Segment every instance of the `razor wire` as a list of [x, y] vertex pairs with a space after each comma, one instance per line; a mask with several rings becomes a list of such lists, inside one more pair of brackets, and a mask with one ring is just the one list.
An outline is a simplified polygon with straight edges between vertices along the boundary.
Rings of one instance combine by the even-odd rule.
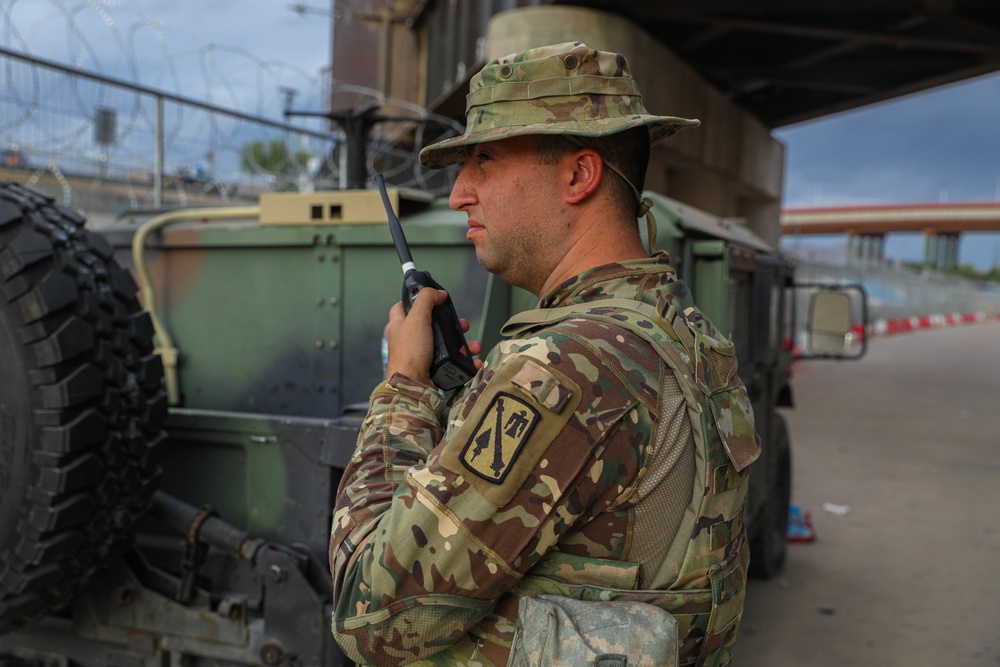
[[462, 125], [406, 101], [392, 99], [372, 89], [334, 81], [327, 70], [312, 74], [288, 63], [263, 60], [245, 48], [205, 44], [182, 27], [143, 15], [128, 4], [114, 0], [0, 0], [0, 176], [38, 188], [100, 223], [132, 209], [214, 204], [253, 200], [262, 192], [343, 188], [346, 157], [342, 131], [325, 117], [285, 119], [289, 108], [330, 112], [332, 100], [345, 99], [356, 105], [377, 105], [395, 117], [411, 116], [414, 120], [373, 126], [365, 162], [369, 175], [382, 170], [392, 184], [440, 195], [448, 192], [453, 174], [422, 169], [416, 156], [427, 138], [438, 139], [462, 133]]

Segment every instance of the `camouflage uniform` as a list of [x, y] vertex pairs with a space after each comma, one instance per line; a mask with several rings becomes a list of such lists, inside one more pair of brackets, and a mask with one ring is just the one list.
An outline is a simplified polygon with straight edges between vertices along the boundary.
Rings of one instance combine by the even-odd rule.
[[[663, 562], [684, 513], [698, 511], [705, 489], [696, 483], [692, 426], [680, 386], [649, 341], [616, 324], [572, 317], [527, 337], [504, 341], [490, 352], [481, 371], [448, 409], [435, 391], [397, 376], [375, 390], [352, 465], [346, 470], [334, 519], [331, 553], [336, 591], [335, 632], [352, 657], [375, 664], [402, 664], [424, 657], [433, 665], [506, 665], [519, 593], [575, 593], [564, 586], [583, 583], [628, 591], [654, 587], [655, 580], [701, 591], [694, 613], [712, 609], [708, 567], [726, 560], [739, 583], [738, 606], [742, 607], [743, 540], [741, 506], [720, 509], [725, 522], [713, 525], [712, 562], [682, 571], [683, 553], [664, 569]], [[673, 301], [682, 287], [662, 257], [595, 268], [562, 285], [541, 301], [544, 308], [636, 298], [652, 306]], [[683, 630], [682, 660], [698, 654], [708, 617]], [[710, 485], [716, 477], [745, 495], [745, 475], [731, 466], [712, 469]], [[644, 600], [673, 608], [691, 603], [653, 595]], [[669, 429], [669, 438], [651, 437], [660, 424]], [[725, 641], [729, 646], [736, 633], [734, 622]]]
[[[759, 452], [748, 399], [737, 375], [732, 347], [697, 311], [663, 255], [592, 268], [543, 296], [539, 309], [507, 324], [515, 335], [490, 351], [480, 372], [446, 405], [436, 390], [397, 373], [373, 391], [354, 457], [344, 475], [334, 516], [330, 552], [335, 597], [334, 632], [349, 656], [368, 664], [506, 666], [518, 624], [517, 654], [531, 625], [542, 613], [569, 620], [582, 609], [576, 601], [609, 601], [611, 606], [582, 604], [583, 612], [626, 619], [663, 614], [646, 603], [667, 611], [670, 630], [658, 633], [684, 664], [727, 665], [742, 609], [747, 554], [742, 519], [748, 465]], [[572, 42], [516, 54], [489, 63], [471, 82], [465, 135], [424, 148], [420, 157], [425, 166], [438, 167], [460, 161], [467, 144], [529, 134], [600, 136], [645, 125], [653, 142], [698, 121], [647, 114], [624, 58]], [[612, 633], [595, 637], [592, 648], [605, 664], [624, 664], [614, 655], [599, 655], [617, 642]], [[516, 664], [542, 664], [537, 645], [524, 645]], [[628, 650], [644, 665], [640, 638], [624, 632]], [[596, 662], [590, 654], [572, 654], [567, 665]], [[518, 617], [520, 606], [546, 611]]]

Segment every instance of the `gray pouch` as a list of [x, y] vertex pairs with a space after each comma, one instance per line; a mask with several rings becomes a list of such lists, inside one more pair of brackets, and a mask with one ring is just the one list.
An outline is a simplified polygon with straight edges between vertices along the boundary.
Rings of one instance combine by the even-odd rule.
[[526, 596], [520, 600], [515, 633], [508, 667], [585, 667], [669, 667], [678, 665], [678, 646], [676, 620], [670, 613], [651, 604], [631, 601], [583, 601], [556, 595]]

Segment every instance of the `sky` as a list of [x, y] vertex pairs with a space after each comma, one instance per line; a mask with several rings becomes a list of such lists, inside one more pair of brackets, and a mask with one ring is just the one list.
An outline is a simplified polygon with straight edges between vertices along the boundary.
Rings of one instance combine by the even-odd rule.
[[0, 45], [109, 76], [247, 112], [280, 116], [284, 101], [281, 86], [297, 90], [296, 106], [310, 105], [319, 110], [321, 70], [330, 63], [330, 0], [303, 0], [324, 14], [296, 14], [288, 8], [300, 0], [0, 0]]
[[[785, 183], [783, 197], [784, 207], [869, 204], [1000, 201], [1000, 74], [991, 74], [778, 130], [773, 134], [786, 145]], [[964, 233], [959, 250], [959, 262], [971, 264], [981, 270], [1000, 265], [1000, 233]], [[923, 255], [923, 239], [921, 234], [897, 234], [886, 236], [886, 253], [891, 258], [920, 261]], [[843, 242], [839, 237], [816, 242], [805, 239], [793, 239], [792, 244], [809, 245]]]
[[[283, 104], [281, 86], [296, 90], [296, 109], [321, 108], [321, 71], [330, 62], [330, 0], [0, 0], [0, 43], [12, 49], [24, 43], [32, 54], [97, 70], [103, 73], [253, 112], [279, 115]], [[786, 147], [784, 207], [890, 203], [999, 201], [1000, 193], [1000, 74], [993, 74], [774, 131]], [[1000, 233], [963, 234], [959, 260], [984, 269], [1000, 263]], [[921, 260], [924, 242], [919, 234], [888, 236], [886, 254], [896, 260]], [[843, 244], [840, 237], [791, 239], [793, 247]], [[316, 11], [302, 14], [291, 11], [292, 4], [306, 4]], [[356, 5], [370, 4], [370, 0], [353, 0]]]

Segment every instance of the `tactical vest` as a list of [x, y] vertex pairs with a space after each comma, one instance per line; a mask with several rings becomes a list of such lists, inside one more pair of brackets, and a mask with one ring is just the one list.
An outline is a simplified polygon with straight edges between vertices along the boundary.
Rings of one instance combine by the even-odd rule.
[[[670, 612], [677, 620], [680, 665], [726, 666], [730, 662], [742, 612], [749, 555], [743, 515], [748, 486], [748, 467], [761, 453], [749, 397], [738, 375], [734, 346], [693, 306], [685, 284], [678, 280], [667, 287], [668, 295], [655, 306], [628, 299], [613, 298], [558, 308], [527, 311], [512, 318], [501, 331], [507, 336], [526, 337], [570, 318], [592, 319], [623, 327], [650, 342], [672, 372], [684, 396], [695, 442], [697, 478], [694, 496], [674, 540], [664, 552], [660, 573], [645, 580], [657, 582], [655, 590], [632, 590], [628, 582], [635, 580], [636, 564], [550, 552], [531, 570], [512, 592], [518, 596], [553, 594], [584, 600], [619, 600], [648, 602]], [[662, 582], [664, 571], [671, 580]]]

